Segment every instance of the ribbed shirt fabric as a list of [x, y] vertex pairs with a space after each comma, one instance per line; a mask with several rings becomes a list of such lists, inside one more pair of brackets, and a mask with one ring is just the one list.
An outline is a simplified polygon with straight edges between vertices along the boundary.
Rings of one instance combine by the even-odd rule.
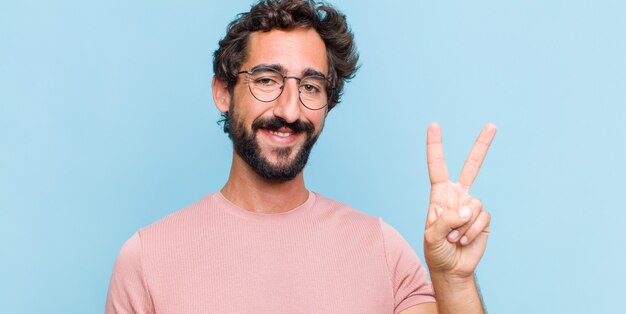
[[427, 278], [427, 272], [409, 245], [398, 232], [379, 218], [367, 215], [345, 205], [310, 191], [307, 202], [285, 213], [265, 214], [250, 212], [231, 203], [220, 192], [210, 194], [191, 206], [174, 213], [135, 233], [123, 246], [114, 267], [106, 304], [105, 313], [326, 313], [370, 313], [374, 314], [397, 313], [416, 304], [435, 301], [433, 289]]

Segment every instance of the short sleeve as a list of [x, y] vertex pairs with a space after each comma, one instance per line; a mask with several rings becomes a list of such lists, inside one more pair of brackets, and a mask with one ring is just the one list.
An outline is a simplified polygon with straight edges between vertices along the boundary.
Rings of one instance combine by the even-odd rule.
[[111, 278], [105, 308], [105, 314], [141, 314], [155, 313], [152, 301], [146, 285], [143, 273], [141, 254], [141, 241], [139, 233], [135, 233], [123, 246], [117, 258]]
[[406, 240], [401, 236], [399, 232], [381, 219], [380, 222], [384, 241], [386, 258], [393, 287], [395, 303], [394, 313], [398, 313], [408, 308], [418, 304], [429, 302], [435, 302], [434, 291], [431, 283], [427, 277], [427, 270], [423, 266], [415, 253]]

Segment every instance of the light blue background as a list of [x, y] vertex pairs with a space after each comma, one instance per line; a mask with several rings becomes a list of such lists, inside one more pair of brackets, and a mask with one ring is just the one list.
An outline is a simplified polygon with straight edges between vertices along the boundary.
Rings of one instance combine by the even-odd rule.
[[[383, 218], [398, 229], [422, 257], [422, 237], [429, 190], [425, 158], [425, 131], [429, 121], [441, 122], [447, 159], [451, 174], [456, 174], [482, 125], [491, 121], [499, 125], [499, 133], [472, 191], [493, 215], [491, 240], [477, 274], [490, 313], [625, 313], [626, 247], [624, 243], [626, 154], [626, 4], [622, 1], [342, 1], [334, 2], [349, 18], [361, 55], [361, 71], [346, 88], [344, 100], [328, 117], [327, 125], [305, 172], [309, 188]], [[212, 2], [211, 1], [1, 1], [0, 7], [0, 313], [100, 313], [103, 309], [110, 273], [119, 248], [134, 231], [220, 188], [227, 178], [231, 155], [230, 142], [217, 125], [218, 113], [211, 100], [212, 54], [230, 19], [248, 8], [250, 1]]]

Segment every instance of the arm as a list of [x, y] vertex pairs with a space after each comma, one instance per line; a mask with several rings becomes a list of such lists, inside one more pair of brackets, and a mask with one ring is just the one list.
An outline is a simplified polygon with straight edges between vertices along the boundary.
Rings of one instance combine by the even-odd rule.
[[431, 276], [436, 295], [437, 303], [424, 303], [408, 308], [398, 314], [427, 314], [450, 313], [483, 313], [484, 309], [480, 295], [474, 278], [465, 280], [450, 280], [444, 276]]
[[145, 281], [141, 259], [141, 241], [139, 233], [135, 233], [123, 246], [116, 261], [111, 278], [105, 308], [105, 314], [130, 314], [139, 313], [144, 314], [155, 313], [151, 297], [148, 291]]
[[463, 167], [458, 182], [450, 182], [443, 155], [440, 126], [433, 124], [428, 128], [427, 145], [427, 155], [429, 175], [431, 183], [430, 203], [427, 216], [424, 238], [425, 258], [429, 268], [437, 301], [437, 312], [419, 311], [413, 313], [485, 313], [474, 277], [474, 271], [485, 250], [489, 232], [490, 214], [483, 210], [481, 202], [469, 194], [469, 190], [478, 172], [496, 132], [494, 124], [486, 125], [478, 137]]

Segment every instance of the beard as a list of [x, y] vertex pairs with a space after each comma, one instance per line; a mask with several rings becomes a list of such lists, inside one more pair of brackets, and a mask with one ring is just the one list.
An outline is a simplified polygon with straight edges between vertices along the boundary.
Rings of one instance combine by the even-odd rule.
[[[289, 124], [283, 119], [278, 117], [266, 118], [259, 118], [252, 123], [252, 133], [248, 132], [244, 124], [243, 120], [239, 118], [234, 110], [234, 105], [231, 105], [228, 115], [225, 122], [229, 125], [227, 129], [229, 136], [233, 142], [234, 150], [257, 174], [268, 181], [276, 183], [280, 183], [292, 180], [303, 170], [308, 160], [311, 150], [315, 143], [321, 131], [314, 135], [314, 126], [310, 123], [298, 120]], [[293, 133], [298, 134], [302, 132], [306, 132], [306, 138], [304, 143], [299, 147], [290, 147], [274, 148], [272, 152], [277, 156], [277, 163], [271, 163], [266, 156], [264, 156], [257, 140], [257, 136], [259, 129], [264, 129], [276, 131], [283, 127], [289, 128]], [[294, 149], [298, 150], [292, 160], [289, 159]]]

